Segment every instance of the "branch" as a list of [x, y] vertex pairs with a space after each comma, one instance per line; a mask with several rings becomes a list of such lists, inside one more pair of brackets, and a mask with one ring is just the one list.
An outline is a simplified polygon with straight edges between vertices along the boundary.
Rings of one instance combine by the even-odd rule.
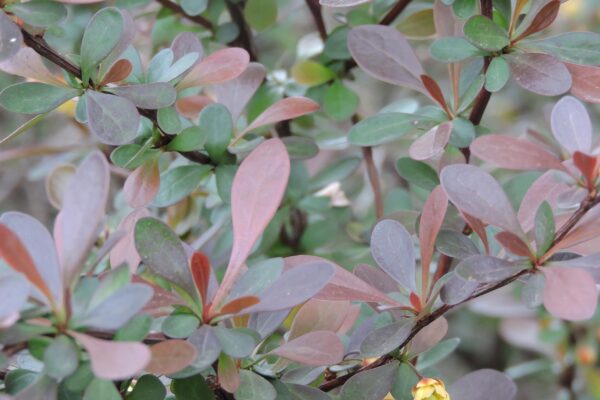
[[211, 30], [213, 29], [213, 25], [209, 20], [205, 18], [200, 15], [193, 16], [186, 13], [181, 6], [169, 0], [157, 0], [162, 6], [171, 10], [178, 14], [179, 14], [190, 20], [199, 24], [207, 29]]
[[321, 5], [318, 0], [305, 0], [308, 7], [313, 17], [314, 21], [319, 33], [322, 40], [325, 41], [328, 35], [323, 18], [321, 10]]
[[409, 5], [412, 0], [399, 0], [395, 5], [382, 19], [379, 23], [381, 25], [390, 25], [397, 18], [399, 14], [403, 12], [405, 8]]
[[252, 31], [246, 21], [242, 10], [238, 4], [234, 3], [230, 0], [225, 0], [225, 3], [230, 14], [232, 22], [236, 24], [239, 30], [238, 37], [232, 42], [229, 44], [234, 44], [244, 48], [249, 53], [251, 61], [257, 61], [258, 59], [254, 45]]
[[[48, 44], [42, 37], [36, 36], [21, 28], [21, 30], [25, 43], [37, 53], [54, 64], [65, 70], [72, 75], [81, 80], [82, 76], [81, 69], [52, 48]], [[155, 110], [151, 110], [137, 107], [137, 111], [143, 116], [149, 119], [153, 124], [161, 133], [162, 139], [159, 146], [166, 146], [170, 141], [174, 139], [175, 135], [168, 134], [159, 127]], [[192, 161], [202, 164], [212, 164], [210, 157], [200, 152], [181, 152], [182, 155]]]
[[372, 151], [372, 147], [368, 146], [362, 148], [363, 155], [365, 162], [375, 201], [376, 218], [379, 219], [383, 217], [384, 213], [384, 204], [378, 172], [374, 163]]
[[566, 237], [566, 236], [575, 226], [583, 217], [589, 210], [600, 203], [600, 196], [592, 195], [585, 199], [580, 205], [580, 206], [560, 229], [556, 233], [553, 245], [559, 242]]

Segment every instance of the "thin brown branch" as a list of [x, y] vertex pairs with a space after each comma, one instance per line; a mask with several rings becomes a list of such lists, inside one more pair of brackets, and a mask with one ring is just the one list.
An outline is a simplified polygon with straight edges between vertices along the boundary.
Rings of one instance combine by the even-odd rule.
[[239, 33], [236, 39], [232, 42], [230, 44], [242, 47], [248, 52], [252, 61], [257, 61], [258, 59], [256, 50], [254, 44], [252, 31], [245, 18], [240, 4], [232, 2], [231, 0], [225, 0], [225, 3], [230, 14], [232, 22], [238, 27]]
[[395, 21], [395, 20], [404, 10], [411, 2], [413, 0], [399, 0], [388, 12], [382, 19], [379, 23], [381, 25], [389, 25]]
[[381, 187], [380, 181], [377, 169], [374, 163], [372, 151], [372, 147], [363, 147], [362, 149], [363, 155], [374, 197], [376, 214], [376, 218], [379, 219], [383, 217], [384, 213], [384, 202]]
[[205, 18], [200, 15], [192, 16], [186, 13], [181, 6], [169, 0], [157, 0], [162, 6], [171, 10], [178, 14], [179, 14], [192, 21], [199, 24], [207, 29], [211, 30], [213, 29], [213, 25], [209, 20]]
[[580, 206], [560, 229], [556, 233], [553, 245], [559, 242], [567, 236], [567, 235], [583, 217], [586, 213], [596, 205], [600, 204], [600, 196], [592, 195], [585, 199], [580, 205]]
[[308, 7], [313, 17], [316, 26], [320, 36], [323, 41], [325, 41], [328, 35], [327, 32], [321, 10], [321, 5], [318, 0], [305, 0]]
[[[81, 80], [82, 76], [81, 69], [76, 65], [67, 59], [50, 46], [42, 37], [34, 35], [22, 28], [21, 30], [25, 43], [37, 53], [44, 58], [68, 72], [68, 73]], [[138, 107], [138, 112], [143, 116], [149, 119], [161, 133], [162, 139], [159, 146], [166, 146], [175, 136], [166, 133], [159, 127], [155, 110], [144, 109]], [[209, 156], [199, 152], [183, 152], [182, 155], [192, 161], [202, 164], [211, 164], [212, 162]]]

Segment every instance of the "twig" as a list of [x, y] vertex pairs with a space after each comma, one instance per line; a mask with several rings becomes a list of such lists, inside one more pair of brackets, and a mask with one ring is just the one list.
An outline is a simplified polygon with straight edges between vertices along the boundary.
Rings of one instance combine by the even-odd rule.
[[376, 215], [377, 219], [383, 218], [384, 212], [384, 204], [378, 172], [374, 163], [372, 151], [372, 147], [368, 146], [362, 148], [363, 158], [364, 158], [370, 182], [374, 196], [375, 204]]
[[399, 14], [403, 12], [405, 8], [409, 5], [412, 0], [399, 0], [382, 19], [379, 23], [381, 25], [390, 25], [397, 18]]
[[553, 242], [553, 245], [561, 241], [574, 227], [589, 210], [600, 203], [600, 196], [592, 195], [583, 201], [580, 206], [561, 228], [556, 232], [555, 238]]
[[323, 18], [321, 10], [321, 6], [318, 0], [305, 0], [308, 7], [313, 17], [314, 21], [319, 33], [322, 40], [325, 41], [328, 35]]
[[239, 32], [238, 37], [232, 42], [229, 44], [234, 44], [242, 47], [249, 53], [251, 61], [257, 61], [258, 59], [256, 50], [254, 46], [252, 31], [245, 19], [242, 10], [238, 4], [234, 3], [230, 0], [225, 0], [225, 3], [229, 12], [233, 23], [237, 25]]
[[208, 20], [200, 15], [192, 16], [186, 13], [181, 6], [169, 0], [157, 0], [162, 6], [171, 10], [181, 15], [190, 20], [199, 24], [207, 29], [212, 30], [214, 25]]

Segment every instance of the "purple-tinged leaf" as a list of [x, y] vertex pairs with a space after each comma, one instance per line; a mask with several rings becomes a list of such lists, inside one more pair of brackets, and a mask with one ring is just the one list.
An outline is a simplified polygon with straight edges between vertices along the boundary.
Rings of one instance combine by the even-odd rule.
[[442, 340], [445, 336], [448, 330], [448, 322], [444, 317], [440, 317], [417, 333], [411, 341], [410, 344], [409, 350], [411, 357], [422, 353], [430, 349]]
[[522, 300], [525, 305], [530, 308], [534, 308], [540, 306], [543, 302], [543, 295], [545, 284], [545, 276], [541, 273], [536, 273], [526, 278], [525, 283], [522, 290], [521, 297]]
[[100, 66], [99, 76], [105, 76], [106, 74], [119, 59], [122, 55], [132, 43], [136, 33], [136, 25], [132, 15], [129, 11], [122, 9], [116, 9], [121, 15], [123, 22], [123, 30], [116, 45], [104, 60]]
[[471, 256], [481, 254], [476, 244], [470, 239], [460, 232], [449, 230], [441, 230], [438, 235], [436, 242], [436, 248], [441, 253], [456, 259], [461, 260]]
[[120, 97], [126, 98], [132, 102], [138, 107], [154, 110], [170, 106], [175, 103], [177, 93], [173, 86], [168, 83], [160, 82], [134, 85], [120, 86], [109, 88], [106, 90]]
[[507, 231], [503, 231], [495, 235], [495, 238], [502, 247], [509, 252], [518, 256], [525, 257], [534, 258], [532, 250], [528, 244], [524, 240], [517, 236]]
[[219, 103], [225, 105], [228, 109], [232, 117], [233, 121], [237, 121], [238, 118], [248, 102], [263, 82], [266, 72], [265, 68], [261, 64], [252, 62], [241, 75], [234, 79], [219, 85], [216, 85], [214, 89]]
[[220, 386], [226, 391], [230, 393], [234, 393], [238, 389], [241, 382], [239, 373], [234, 359], [224, 353], [219, 356], [217, 373], [219, 381]]
[[330, 400], [330, 397], [325, 393], [316, 388], [310, 386], [302, 385], [291, 383], [286, 383], [286, 386], [289, 392], [293, 395], [295, 400]]
[[557, 102], [552, 111], [551, 116], [551, 122], [552, 132], [557, 141], [572, 154], [576, 151], [580, 151], [586, 153], [590, 152], [592, 144], [592, 127], [589, 115], [583, 104], [578, 100], [570, 96], [566, 96]]
[[[423, 277], [423, 281], [427, 284], [428, 273], [435, 248], [435, 241], [440, 230], [446, 214], [448, 203], [448, 198], [442, 187], [438, 186], [431, 192], [423, 207], [419, 227], [419, 237], [421, 261], [421, 267], [424, 272]], [[422, 293], [422, 297], [426, 297], [426, 293]]]
[[204, 54], [204, 50], [202, 44], [199, 39], [197, 35], [191, 32], [180, 32], [175, 38], [171, 44], [169, 48], [173, 51], [174, 57], [174, 61], [178, 60], [182, 57], [190, 53], [198, 53], [198, 60], [202, 59]]
[[399, 363], [395, 361], [385, 365], [359, 373], [350, 378], [344, 385], [341, 390], [341, 400], [366, 400], [383, 399], [391, 390], [397, 375], [398, 367]]
[[563, 261], [550, 261], [545, 265], [567, 268], [578, 268], [583, 269], [590, 273], [594, 278], [597, 283], [600, 283], [600, 253], [596, 253], [581, 257], [579, 257]]
[[411, 236], [401, 223], [394, 220], [381, 220], [374, 228], [371, 237], [371, 253], [374, 259], [377, 263], [388, 275], [405, 288], [414, 292], [416, 291], [415, 278], [416, 280], [415, 265], [415, 258], [413, 241]]
[[202, 370], [212, 365], [214, 361], [216, 361], [221, 351], [221, 345], [219, 340], [211, 327], [207, 325], [202, 325], [199, 329], [192, 334], [187, 340], [190, 343], [197, 349], [197, 357], [193, 364], [198, 370]]
[[211, 54], [199, 62], [195, 66], [183, 80], [179, 86], [186, 88], [196, 86], [203, 86], [211, 84], [219, 84], [235, 78], [242, 74], [249, 64], [250, 58], [248, 52], [241, 48], [224, 48]]
[[600, 67], [594, 66], [587, 66], [565, 63], [571, 74], [573, 83], [572, 82], [571, 93], [580, 99], [592, 103], [600, 103]]
[[233, 246], [228, 266], [221, 285], [216, 294], [212, 304], [218, 305], [224, 301], [241, 273], [242, 266], [249, 255], [254, 245], [276, 212], [285, 191], [290, 171], [290, 159], [283, 143], [278, 139], [271, 139], [264, 142], [254, 149], [243, 161], [238, 169], [233, 181], [231, 192], [233, 235]]
[[289, 309], [285, 310], [272, 312], [258, 312], [251, 314], [248, 323], [248, 328], [258, 332], [261, 338], [266, 338], [272, 333], [284, 322], [288, 315], [290, 311]]
[[377, 357], [391, 352], [399, 348], [409, 336], [414, 325], [414, 321], [408, 319], [404, 319], [374, 330], [367, 336], [361, 344], [360, 350], [362, 355], [366, 357]]
[[160, 172], [158, 164], [158, 157], [152, 157], [146, 161], [132, 172], [127, 178], [123, 187], [123, 193], [125, 201], [130, 207], [135, 208], [145, 207], [152, 202], [158, 191], [160, 186]]
[[440, 175], [441, 183], [449, 198], [459, 210], [470, 215], [522, 237], [524, 236], [512, 206], [506, 194], [496, 180], [485, 171], [477, 167], [469, 165], [451, 165], [444, 168]]
[[355, 267], [353, 274], [382, 293], [390, 293], [399, 292], [398, 284], [393, 279], [389, 279], [389, 275], [380, 268], [376, 268], [366, 264], [360, 264]]
[[0, 396], [0, 400], [53, 400], [58, 398], [58, 384], [55, 380], [44, 374], [39, 374], [38, 378], [31, 384], [11, 397], [5, 397]]
[[553, 171], [548, 171], [539, 177], [530, 187], [523, 198], [518, 213], [518, 220], [526, 233], [533, 228], [535, 216], [538, 209], [541, 204], [546, 200], [553, 208], [557, 208], [559, 196], [566, 191], [570, 189], [570, 186], [556, 178], [556, 173]]
[[475, 156], [500, 168], [519, 170], [539, 170], [544, 171], [549, 169], [566, 170], [559, 158], [535, 143], [528, 140], [513, 137], [505, 135], [491, 134], [478, 137], [470, 146], [471, 151]]
[[[29, 254], [37, 271], [48, 288], [56, 304], [61, 304], [63, 293], [61, 273], [55, 246], [51, 235], [43, 224], [29, 215], [18, 212], [8, 212], [0, 215], [0, 223], [8, 227], [19, 240]], [[8, 239], [3, 239], [3, 241], [8, 241]]]
[[335, 271], [331, 264], [323, 262], [315, 262], [295, 267], [284, 273], [268, 288], [260, 294], [260, 303], [243, 311], [246, 313], [270, 311], [277, 311], [287, 309], [304, 302], [313, 297], [329, 282], [334, 275]]
[[120, 82], [128, 78], [131, 73], [133, 69], [132, 63], [128, 60], [124, 59], [121, 59], [116, 62], [111, 67], [103, 78], [100, 85], [105, 86], [111, 83], [115, 83]]
[[255, 348], [256, 344], [253, 337], [240, 330], [223, 328], [225, 327], [216, 326], [212, 328], [221, 345], [222, 352], [232, 357], [239, 359], [249, 356]]
[[453, 399], [468, 400], [511, 400], [515, 398], [517, 392], [517, 388], [514, 382], [506, 375], [497, 371], [489, 369], [481, 369], [464, 376], [450, 386], [448, 392]]
[[452, 122], [446, 122], [433, 128], [413, 142], [409, 149], [409, 154], [412, 159], [417, 160], [426, 160], [435, 157], [443, 152], [452, 132]]
[[277, 396], [277, 393], [274, 387], [263, 377], [249, 370], [240, 370], [240, 384], [234, 395], [235, 400], [254, 400], [258, 399], [265, 400], [275, 400]]
[[412, 47], [404, 36], [393, 27], [377, 25], [363, 25], [352, 29], [348, 35], [348, 48], [352, 56], [360, 67], [370, 75], [385, 82], [414, 89], [428, 95], [420, 78], [424, 71]]
[[546, 279], [546, 284], [544, 290], [544, 304], [547, 310], [554, 316], [563, 319], [573, 321], [577, 321], [590, 319], [594, 314], [598, 299], [598, 291], [593, 276], [586, 270], [579, 268], [549, 267], [545, 267], [541, 269]]
[[77, 340], [86, 350], [90, 358], [92, 371], [96, 377], [108, 380], [122, 380], [130, 378], [141, 373], [151, 360], [151, 351], [147, 346], [142, 343], [101, 340], [85, 334], [72, 331], [68, 333]]
[[544, 54], [532, 53], [516, 53], [506, 57], [511, 68], [511, 72], [518, 84], [525, 89], [534, 93], [546, 96], [553, 96], [560, 95], [568, 91], [571, 87], [572, 83], [572, 79], [569, 71], [564, 64], [552, 56]]
[[131, 274], [134, 274], [141, 260], [136, 248], [135, 245], [134, 233], [136, 224], [139, 219], [150, 216], [150, 212], [146, 209], [141, 209], [135, 210], [125, 217], [120, 223], [117, 229], [125, 232], [125, 237], [114, 246], [110, 253], [110, 263], [112, 268], [116, 268], [125, 262], [129, 267]]
[[105, 209], [108, 197], [110, 175], [108, 163], [102, 153], [96, 151], [86, 158], [78, 168], [70, 183], [64, 195], [63, 206], [55, 221], [54, 230], [54, 237], [57, 251], [62, 271], [64, 287], [69, 287], [77, 276], [83, 267], [85, 261], [98, 236], [98, 231], [105, 215]]
[[288, 339], [290, 340], [313, 331], [325, 331], [336, 332], [341, 328], [345, 321], [346, 317], [351, 311], [351, 303], [347, 301], [331, 301], [311, 299], [300, 308], [293, 320]]
[[0, 321], [2, 321], [14, 314], [19, 312], [26, 303], [30, 293], [30, 287], [28, 282], [21, 274], [14, 274], [4, 274], [0, 275], [0, 294], [2, 292], [3, 300], [0, 304]]
[[340, 339], [335, 333], [327, 331], [314, 331], [291, 340], [273, 350], [269, 354], [276, 355], [305, 365], [322, 366], [337, 364], [343, 360], [344, 352], [344, 347]]
[[169, 375], [177, 373], [192, 363], [197, 358], [197, 352], [195, 347], [187, 341], [181, 340], [165, 340], [150, 347], [151, 355], [151, 359], [145, 370], [150, 373], [156, 375]]
[[493, 257], [475, 255], [464, 260], [455, 267], [456, 274], [466, 280], [473, 281], [483, 284], [486, 283], [492, 283], [500, 281], [514, 275], [526, 267], [523, 265]]
[[90, 129], [95, 136], [103, 143], [111, 145], [121, 145], [132, 141], [137, 135], [140, 118], [139, 114], [135, 106], [130, 100], [117, 96], [97, 92], [89, 90], [85, 94], [88, 122]]
[[1, 62], [0, 63], [0, 70], [8, 74], [20, 76], [26, 78], [33, 79], [37, 81], [53, 85], [64, 86], [64, 82], [57, 76], [50, 72], [42, 61], [42, 57], [31, 48], [29, 47], [22, 47], [14, 56]]
[[445, 284], [441, 292], [441, 300], [448, 305], [453, 305], [461, 303], [469, 297], [478, 287], [478, 282], [467, 280], [463, 278], [454, 272], [453, 271], [449, 280]]

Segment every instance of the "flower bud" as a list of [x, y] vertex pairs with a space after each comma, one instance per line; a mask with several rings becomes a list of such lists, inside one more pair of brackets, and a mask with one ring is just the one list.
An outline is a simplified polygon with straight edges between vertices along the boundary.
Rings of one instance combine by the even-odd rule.
[[451, 400], [451, 399], [445, 388], [444, 384], [441, 380], [432, 378], [422, 378], [412, 390], [412, 395], [414, 396], [414, 400]]

